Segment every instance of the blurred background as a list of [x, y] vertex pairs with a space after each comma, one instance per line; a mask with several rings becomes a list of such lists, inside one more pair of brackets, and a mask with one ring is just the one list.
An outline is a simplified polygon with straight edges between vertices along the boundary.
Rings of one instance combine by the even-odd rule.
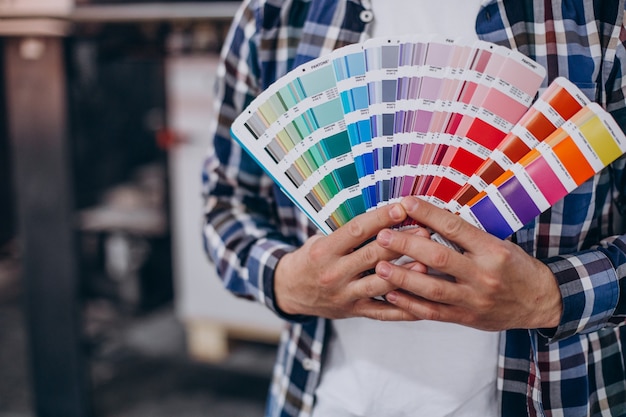
[[262, 307], [236, 298], [222, 288], [202, 248], [201, 163], [210, 141], [214, 81], [218, 55], [239, 1], [111, 0], [0, 0], [0, 303], [0, 417], [57, 416], [61, 417], [262, 416], [281, 324]]

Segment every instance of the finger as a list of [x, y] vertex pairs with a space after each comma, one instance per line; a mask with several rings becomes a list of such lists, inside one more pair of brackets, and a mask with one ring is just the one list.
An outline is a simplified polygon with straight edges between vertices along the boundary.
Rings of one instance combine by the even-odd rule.
[[[391, 261], [394, 265], [399, 266], [405, 269], [417, 272], [426, 273], [428, 272], [429, 268], [425, 265], [411, 258], [409, 262], [398, 262], [398, 258]], [[410, 258], [409, 257], [404, 255], [400, 259]]]
[[396, 225], [406, 219], [406, 212], [400, 204], [392, 204], [364, 213], [354, 218], [344, 225], [328, 236], [330, 245], [333, 245], [337, 253], [344, 254], [348, 254], [376, 235], [381, 230]]
[[416, 261], [431, 268], [453, 276], [465, 276], [472, 268], [471, 259], [456, 251], [450, 248], [435, 242], [430, 239], [391, 230], [382, 230], [377, 237], [377, 243], [386, 249], [406, 255], [412, 258]]
[[353, 311], [354, 316], [368, 318], [380, 321], [415, 321], [419, 319], [417, 317], [401, 307], [390, 304], [384, 301], [373, 300], [361, 300], [355, 303]]
[[382, 296], [399, 287], [393, 285], [392, 283], [383, 279], [374, 274], [372, 274], [351, 282], [347, 285], [347, 289], [351, 298], [355, 300], [362, 299], [368, 299]]
[[409, 292], [426, 300], [450, 305], [467, 306], [469, 297], [466, 289], [463, 285], [440, 278], [417, 272], [393, 265], [387, 262], [380, 262], [376, 268], [376, 274], [381, 278], [393, 286]]
[[401, 253], [397, 252], [390, 248], [386, 248], [373, 241], [355, 250], [351, 253], [339, 259], [336, 265], [337, 270], [345, 276], [354, 277], [366, 271], [372, 270], [380, 260], [390, 261], [395, 260], [401, 257]]
[[485, 233], [481, 231], [464, 220], [459, 216], [448, 211], [437, 207], [427, 202], [416, 197], [405, 197], [401, 202], [401, 204], [412, 219], [438, 233], [445, 238], [457, 244], [463, 248], [471, 248], [476, 246], [476, 241], [484, 237]]
[[393, 291], [385, 296], [389, 303], [402, 309], [419, 319], [424, 320], [464, 324], [467, 320], [465, 319], [463, 311], [455, 307], [423, 299], [414, 295], [405, 293], [401, 291]]

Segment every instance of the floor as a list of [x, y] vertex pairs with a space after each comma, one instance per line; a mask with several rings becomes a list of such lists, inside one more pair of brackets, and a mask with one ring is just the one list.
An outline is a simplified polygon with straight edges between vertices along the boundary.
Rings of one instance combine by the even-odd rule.
[[[92, 390], [93, 417], [194, 417], [198, 416], [225, 417], [261, 417], [275, 353], [274, 346], [255, 343], [233, 342], [230, 357], [218, 364], [199, 363], [190, 359], [186, 353], [183, 330], [171, 306], [165, 306], [147, 314], [131, 316], [121, 315], [106, 302], [90, 302], [86, 312], [89, 356]], [[19, 267], [15, 261], [0, 258], [0, 417], [33, 417], [33, 400], [29, 387], [27, 344], [20, 301]]]

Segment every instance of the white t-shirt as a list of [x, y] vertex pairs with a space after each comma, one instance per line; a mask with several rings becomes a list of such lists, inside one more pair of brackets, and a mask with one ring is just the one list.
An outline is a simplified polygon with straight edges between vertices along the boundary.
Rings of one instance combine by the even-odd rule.
[[422, 33], [436, 33], [452, 38], [460, 36], [476, 39], [475, 26], [476, 18], [481, 4], [485, 0], [365, 0], [371, 2], [371, 9], [374, 15], [371, 32], [372, 37]]
[[[499, 333], [485, 332], [457, 325], [427, 321], [392, 323], [359, 318], [332, 321], [333, 334], [327, 349], [319, 386], [316, 391], [316, 403], [312, 417], [414, 417], [496, 417], [498, 413], [496, 386]], [[387, 36], [414, 33], [438, 33], [450, 37], [476, 38], [474, 24], [481, 0], [371, 0], [374, 17], [372, 36]]]

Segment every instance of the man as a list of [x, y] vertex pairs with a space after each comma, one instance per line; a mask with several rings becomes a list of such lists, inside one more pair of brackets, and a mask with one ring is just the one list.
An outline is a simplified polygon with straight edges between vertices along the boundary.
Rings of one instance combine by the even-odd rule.
[[[208, 249], [228, 290], [263, 303], [290, 323], [281, 340], [267, 412], [267, 416], [346, 415], [482, 415], [522, 416], [547, 415], [584, 416], [626, 416], [626, 379], [620, 327], [626, 312], [626, 301], [620, 291], [625, 282], [626, 237], [613, 237], [619, 212], [611, 205], [621, 184], [623, 158], [593, 178], [505, 242], [481, 232], [451, 214], [414, 198], [361, 215], [329, 236], [319, 236], [307, 219], [232, 140], [228, 130], [233, 120], [258, 93], [295, 66], [344, 45], [364, 40], [384, 17], [386, 8], [415, 17], [427, 4], [383, 2], [311, 0], [263, 1], [245, 1], [226, 42], [220, 74], [219, 113], [215, 142], [205, 164], [206, 222], [204, 231]], [[626, 126], [623, 74], [626, 67], [624, 1], [485, 0], [473, 2], [477, 17], [471, 20], [479, 38], [519, 50], [547, 68], [546, 84], [559, 75], [568, 78], [611, 112], [621, 126]], [[409, 216], [466, 249], [462, 255], [430, 241], [422, 230], [410, 233], [387, 229]], [[425, 13], [424, 25], [444, 22], [448, 8], [436, 15]], [[389, 261], [406, 254], [417, 261], [400, 268]], [[434, 269], [455, 277], [453, 283], [428, 274]], [[361, 365], [367, 368], [366, 382], [354, 388]], [[454, 393], [452, 410], [446, 407], [449, 391]], [[449, 343], [427, 345], [433, 337]], [[454, 7], [464, 7], [468, 0], [452, 2]], [[385, 294], [387, 303], [372, 298]], [[412, 393], [417, 400], [402, 403]], [[361, 245], [375, 235], [377, 240]]]

